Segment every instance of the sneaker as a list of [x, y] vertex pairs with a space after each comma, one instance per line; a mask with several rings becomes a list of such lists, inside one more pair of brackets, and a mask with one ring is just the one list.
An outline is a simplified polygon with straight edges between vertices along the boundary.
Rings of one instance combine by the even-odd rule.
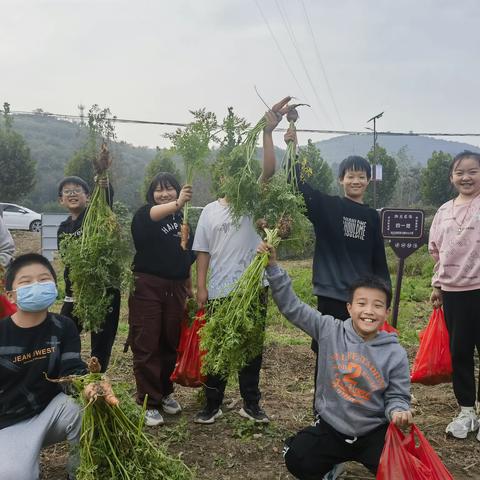
[[446, 433], [451, 435], [456, 438], [461, 439], [465, 439], [469, 432], [476, 431], [479, 427], [479, 422], [474, 410], [461, 410], [459, 414], [446, 428]]
[[335, 465], [328, 473], [324, 475], [323, 480], [334, 480], [338, 478], [346, 469], [345, 470], [345, 466], [344, 462], [339, 464]]
[[170, 394], [162, 399], [161, 401], [162, 409], [163, 409], [165, 413], [173, 415], [181, 412], [182, 408], [179, 403], [175, 400], [171, 393]]
[[243, 417], [254, 421], [257, 423], [269, 423], [270, 421], [267, 415], [263, 409], [257, 404], [255, 405], [248, 405], [250, 406], [245, 405], [240, 409], [239, 414]]
[[205, 424], [213, 424], [217, 418], [221, 417], [223, 413], [220, 408], [212, 408], [207, 406], [202, 410], [197, 413], [193, 419], [194, 423]]
[[164, 421], [162, 416], [158, 410], [156, 409], [147, 409], [145, 413], [145, 424], [148, 426], [154, 426], [163, 425]]

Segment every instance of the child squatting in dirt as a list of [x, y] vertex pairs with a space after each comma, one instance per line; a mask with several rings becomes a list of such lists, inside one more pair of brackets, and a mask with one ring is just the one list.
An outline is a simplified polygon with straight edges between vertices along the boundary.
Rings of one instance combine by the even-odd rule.
[[351, 460], [361, 463], [372, 472], [376, 473], [384, 444], [386, 431], [390, 421], [401, 427], [411, 424], [413, 420], [410, 408], [410, 379], [407, 355], [396, 335], [379, 331], [389, 312], [391, 293], [389, 286], [381, 279], [375, 276], [360, 278], [351, 285], [347, 308], [351, 318], [343, 322], [329, 315], [324, 315], [299, 300], [292, 289], [290, 277], [277, 265], [275, 249], [264, 242], [258, 246], [258, 252], [270, 252], [267, 274], [273, 298], [281, 313], [291, 322], [319, 343], [318, 368], [315, 396], [315, 409], [318, 414], [314, 426], [307, 427], [286, 441], [284, 455], [287, 468], [296, 477], [305, 480], [317, 478], [332, 470], [333, 466]]
[[[0, 479], [5, 480], [28, 480], [37, 479], [39, 474], [39, 455], [42, 447], [67, 440], [74, 445], [79, 441], [81, 425], [81, 406], [70, 397], [64, 394], [59, 383], [51, 382], [46, 377], [54, 379], [74, 374], [85, 374], [87, 368], [80, 355], [80, 338], [74, 323], [71, 319], [47, 311], [57, 298], [56, 273], [47, 258], [35, 253], [30, 253], [18, 257], [8, 266], [5, 278], [5, 288], [9, 301], [16, 304], [18, 311], [0, 322], [0, 376], [2, 383], [0, 394]], [[68, 464], [69, 478], [74, 478], [77, 457], [72, 455]], [[90, 399], [95, 392], [85, 392], [86, 398]]]

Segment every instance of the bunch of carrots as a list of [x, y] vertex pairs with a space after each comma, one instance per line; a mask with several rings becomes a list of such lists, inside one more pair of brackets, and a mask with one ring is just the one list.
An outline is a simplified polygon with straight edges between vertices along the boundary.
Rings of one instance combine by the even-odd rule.
[[71, 384], [78, 393], [77, 397], [82, 407], [82, 424], [79, 451], [79, 464], [76, 474], [77, 480], [190, 480], [194, 479], [194, 474], [180, 459], [169, 456], [161, 446], [154, 444], [152, 438], [143, 431], [146, 403], [142, 410], [138, 409], [126, 387], [119, 385], [113, 389], [107, 378], [98, 372], [100, 368], [90, 367], [90, 373], [82, 376], [70, 376], [51, 381]]

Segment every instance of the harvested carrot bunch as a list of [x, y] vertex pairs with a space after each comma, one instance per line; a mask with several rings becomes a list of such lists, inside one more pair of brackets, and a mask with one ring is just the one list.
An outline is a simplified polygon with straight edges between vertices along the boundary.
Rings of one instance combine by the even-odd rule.
[[[201, 339], [201, 349], [207, 352], [203, 358], [202, 373], [218, 375], [226, 378], [235, 375], [250, 361], [261, 353], [263, 347], [264, 333], [264, 325], [261, 312], [260, 294], [263, 288], [263, 273], [268, 261], [268, 253], [258, 253], [237, 282], [232, 292], [227, 299], [215, 304], [210, 316], [207, 311], [208, 320], [199, 332]], [[280, 241], [277, 229], [265, 229], [265, 240], [276, 248]]]
[[143, 431], [146, 403], [142, 410], [134, 403], [126, 386], [117, 385], [113, 388], [105, 376], [98, 373], [90, 373], [83, 376], [72, 376], [58, 381], [62, 382], [66, 381], [71, 383], [79, 393], [78, 400], [83, 408], [82, 426], [79, 450], [80, 462], [76, 475], [77, 480], [103, 480], [107, 479], [128, 480], [193, 480], [194, 472], [185, 465], [181, 459], [169, 456], [163, 447], [155, 444], [152, 437]]

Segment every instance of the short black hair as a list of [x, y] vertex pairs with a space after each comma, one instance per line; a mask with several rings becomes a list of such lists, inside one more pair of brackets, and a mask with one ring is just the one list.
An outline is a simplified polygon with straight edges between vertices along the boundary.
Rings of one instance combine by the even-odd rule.
[[42, 265], [47, 268], [52, 275], [56, 284], [57, 278], [54, 268], [48, 259], [42, 255], [35, 253], [27, 253], [16, 258], [11, 262], [6, 271], [5, 276], [5, 290], [11, 292], [14, 281], [19, 270], [26, 266], [34, 264], [38, 264]]
[[390, 308], [392, 297], [392, 292], [390, 287], [386, 281], [382, 278], [372, 274], [368, 274], [370, 275], [365, 275], [358, 278], [350, 284], [349, 288], [349, 292], [348, 303], [352, 303], [355, 291], [360, 288], [368, 288], [378, 290], [384, 292], [386, 296], [386, 309]]
[[480, 167], [480, 153], [475, 152], [467, 150], [464, 150], [464, 151], [456, 155], [451, 162], [449, 172], [449, 174], [450, 178], [453, 174], [454, 169], [458, 164], [459, 163], [466, 158], [472, 158], [476, 160]]
[[86, 181], [81, 178], [82, 177], [74, 176], [68, 176], [61, 180], [61, 181], [58, 186], [58, 196], [61, 197], [62, 195], [63, 188], [67, 183], [71, 183], [82, 187], [85, 193], [88, 195], [90, 194], [90, 189]]
[[149, 187], [146, 193], [146, 200], [148, 204], [155, 205], [154, 192], [159, 185], [162, 188], [172, 187], [177, 191], [177, 197], [180, 193], [181, 187], [179, 183], [176, 179], [171, 173], [167, 172], [160, 172], [155, 176], [151, 182]]
[[342, 181], [345, 175], [348, 170], [353, 171], [362, 171], [366, 173], [368, 181], [371, 177], [371, 166], [369, 162], [364, 157], [358, 156], [349, 156], [342, 161], [339, 166], [338, 177]]

